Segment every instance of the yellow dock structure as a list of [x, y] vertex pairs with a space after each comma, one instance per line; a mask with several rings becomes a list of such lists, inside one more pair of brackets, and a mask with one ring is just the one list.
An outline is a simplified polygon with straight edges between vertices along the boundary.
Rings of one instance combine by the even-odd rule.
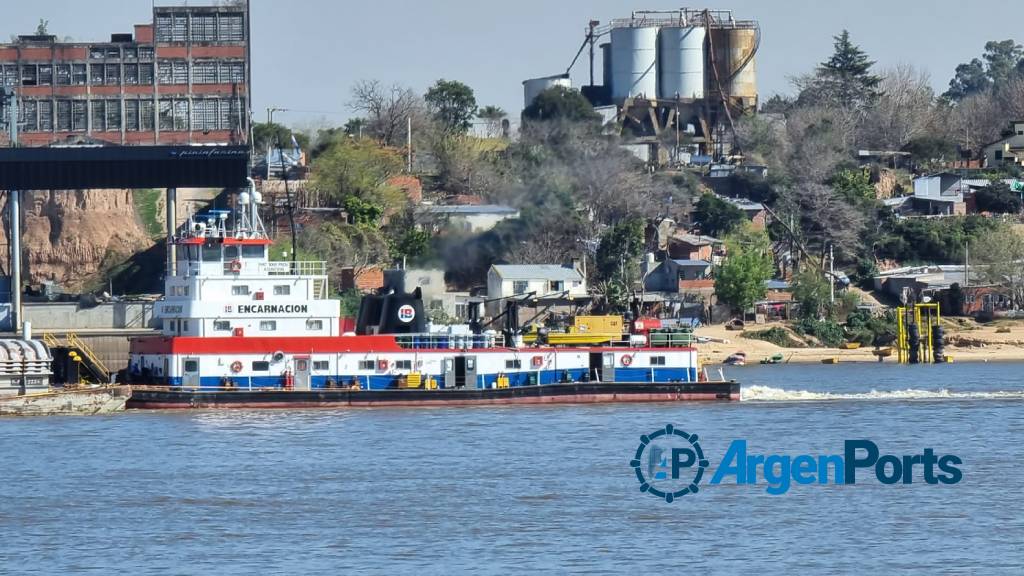
[[943, 363], [949, 361], [944, 352], [940, 305], [936, 303], [928, 302], [926, 303], [917, 303], [911, 306], [897, 308], [897, 336], [896, 345], [898, 361], [902, 363], [916, 364], [921, 363]]

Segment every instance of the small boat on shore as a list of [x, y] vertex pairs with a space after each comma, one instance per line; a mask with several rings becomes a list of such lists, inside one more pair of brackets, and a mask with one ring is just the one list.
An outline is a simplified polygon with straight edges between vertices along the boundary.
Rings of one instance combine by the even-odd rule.
[[858, 349], [862, 346], [860, 342], [846, 342], [839, 346], [843, 349], [851, 350]]
[[737, 351], [727, 357], [722, 363], [726, 365], [737, 366], [745, 366], [747, 359], [746, 353], [742, 351]]
[[31, 392], [21, 395], [12, 395], [0, 396], [0, 416], [84, 415], [99, 414], [123, 411], [131, 394], [131, 387], [126, 385], [104, 385], [106, 386], [67, 388], [53, 388], [47, 391]]
[[839, 362], [839, 358], [837, 357], [829, 357], [825, 358], [822, 358], [821, 361], [822, 364], [838, 364]]
[[762, 364], [777, 364], [782, 363], [784, 359], [784, 355], [781, 353], [777, 353], [769, 357], [764, 358], [759, 362]]

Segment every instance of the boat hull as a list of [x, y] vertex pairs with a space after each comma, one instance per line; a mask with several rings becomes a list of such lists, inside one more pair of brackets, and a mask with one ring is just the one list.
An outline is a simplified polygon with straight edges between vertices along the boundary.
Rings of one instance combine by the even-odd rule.
[[94, 388], [59, 390], [15, 396], [0, 397], [0, 416], [31, 416], [80, 414], [84, 415], [110, 413], [124, 410], [127, 401], [131, 393], [131, 388], [125, 384], [120, 386], [105, 386]]
[[321, 389], [305, 391], [283, 390], [198, 390], [165, 387], [135, 386], [127, 406], [132, 409], [255, 408], [288, 408], [457, 406], [483, 405], [604, 403], [706, 401], [723, 401], [740, 400], [740, 385], [733, 381], [688, 383], [581, 383], [482, 389], [444, 389], [436, 390], [414, 389], [375, 390]]

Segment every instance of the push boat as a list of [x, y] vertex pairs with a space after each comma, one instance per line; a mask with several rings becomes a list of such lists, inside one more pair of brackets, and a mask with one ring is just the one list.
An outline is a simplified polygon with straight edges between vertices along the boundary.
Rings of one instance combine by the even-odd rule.
[[543, 338], [526, 345], [510, 314], [503, 332], [483, 331], [475, 320], [469, 333], [429, 333], [419, 290], [383, 290], [363, 298], [354, 331], [340, 315], [340, 302], [331, 298], [325, 262], [274, 261], [269, 258], [270, 240], [259, 217], [260, 194], [254, 190], [237, 194], [235, 211], [211, 211], [199, 217], [191, 215], [174, 239], [175, 256], [165, 278], [165, 295], [154, 307], [162, 334], [131, 339], [129, 366], [123, 377], [133, 387], [127, 408], [144, 409], [187, 408], [298, 408], [344, 406], [402, 406], [739, 400], [739, 383], [723, 379], [712, 380], [700, 366], [692, 340], [625, 335], [620, 342], [560, 346]]

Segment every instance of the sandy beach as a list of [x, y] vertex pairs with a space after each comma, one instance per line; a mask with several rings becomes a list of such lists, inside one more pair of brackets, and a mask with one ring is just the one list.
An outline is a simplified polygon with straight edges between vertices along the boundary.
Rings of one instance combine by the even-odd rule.
[[[757, 363], [762, 359], [781, 353], [784, 357], [783, 362], [810, 363], [820, 363], [823, 359], [836, 358], [840, 362], [878, 362], [870, 346], [852, 350], [820, 347], [789, 348], [781, 347], [766, 341], [743, 337], [744, 332], [726, 330], [723, 325], [697, 328], [696, 335], [717, 341], [702, 343], [699, 348], [702, 360], [707, 363], [720, 363], [731, 354], [738, 351], [746, 352], [748, 363]], [[956, 362], [1024, 361], [1024, 323], [1006, 321], [985, 325], [970, 324], [964, 328], [948, 327], [945, 353]], [[753, 326], [752, 331], [768, 329], [774, 324]], [[882, 360], [887, 363], [897, 363], [895, 355]]]

